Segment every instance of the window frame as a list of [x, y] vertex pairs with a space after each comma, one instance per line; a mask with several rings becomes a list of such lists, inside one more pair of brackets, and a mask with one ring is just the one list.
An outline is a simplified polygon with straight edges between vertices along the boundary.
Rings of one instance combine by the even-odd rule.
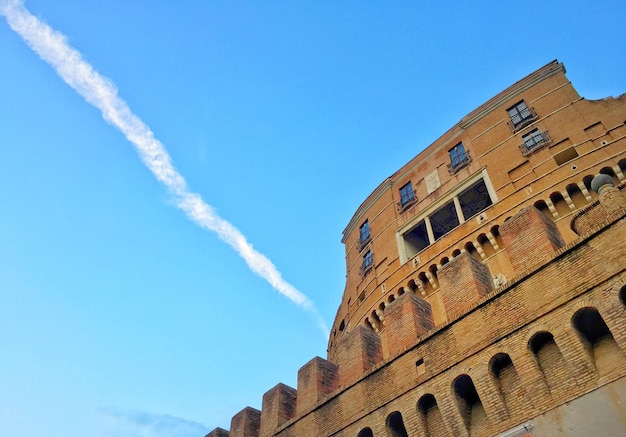
[[[508, 124], [512, 131], [516, 132], [528, 125], [537, 119], [537, 115], [533, 108], [527, 105], [523, 99], [518, 102], [506, 110], [509, 117]], [[523, 108], [521, 107], [523, 104]]]
[[462, 142], [460, 142], [448, 150], [450, 160], [450, 164], [448, 164], [448, 169], [450, 174], [453, 174], [470, 163], [471, 159], [467, 150]]
[[[445, 196], [443, 196], [427, 208], [420, 214], [414, 217], [396, 231], [396, 238], [399, 254], [401, 264], [404, 264], [432, 245], [446, 234], [435, 239], [429, 217], [449, 203], [454, 202], [456, 209], [459, 214], [459, 225], [451, 230], [451, 231], [477, 215], [468, 218], [464, 217], [458, 197], [480, 181], [484, 182], [491, 204], [479, 212], [481, 213], [498, 202], [498, 198], [488, 176], [486, 169], [482, 168], [471, 176], [458, 185]], [[404, 236], [420, 224], [424, 220], [427, 229], [429, 244], [415, 253], [409, 255], [407, 251], [407, 247]]]
[[415, 191], [412, 185], [411, 181], [409, 181], [403, 185], [399, 188], [400, 200], [398, 203], [398, 210], [403, 211], [411, 205], [416, 201]]

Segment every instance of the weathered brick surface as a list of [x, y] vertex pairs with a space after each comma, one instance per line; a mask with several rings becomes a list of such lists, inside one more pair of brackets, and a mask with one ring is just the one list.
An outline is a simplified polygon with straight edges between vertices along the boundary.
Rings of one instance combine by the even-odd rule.
[[246, 407], [234, 416], [231, 421], [230, 433], [230, 437], [259, 437], [260, 430], [261, 412], [258, 410], [251, 407]]
[[372, 367], [382, 361], [382, 349], [380, 337], [370, 330], [362, 326], [359, 326], [341, 339], [342, 341], [338, 351], [336, 361], [339, 367], [339, 377], [340, 385], [344, 386], [357, 380], [367, 371]]
[[[625, 244], [613, 244], [622, 237], [626, 218], [571, 246], [557, 252], [552, 260], [516, 280], [509, 287], [487, 295], [471, 310], [445, 326], [437, 328], [420, 343], [388, 362], [378, 365], [359, 382], [341, 389], [311, 413], [289, 424], [276, 435], [336, 435], [355, 436], [365, 427], [371, 428], [375, 435], [387, 435], [386, 420], [392, 412], [400, 412], [408, 435], [421, 435], [426, 427], [434, 431], [431, 435], [494, 435], [603, 385], [626, 376], [626, 305], [620, 300], [619, 293], [626, 283], [626, 273], [623, 261], [626, 257]], [[614, 346], [606, 347], [603, 343], [593, 349], [607, 358], [597, 360], [586, 348], [572, 324], [572, 318], [577, 311], [588, 306], [596, 308], [614, 337]], [[484, 415], [479, 410], [468, 423], [463, 417], [453, 386], [454, 380], [465, 373], [471, 377], [481, 402]], [[550, 333], [554, 341], [533, 353], [530, 347], [533, 337], [543, 332]], [[433, 395], [437, 405], [425, 416], [416, 406], [427, 393]], [[493, 374], [493, 359], [505, 353], [511, 361], [499, 374]], [[427, 370], [419, 376], [414, 363], [423, 358]], [[597, 252], [599, 247], [603, 248], [602, 256]], [[605, 262], [597, 262], [600, 255]]]
[[534, 207], [530, 206], [525, 208], [518, 214], [504, 223], [499, 229], [512, 265], [516, 272], [520, 272], [548, 257], [565, 244], [555, 225], [549, 218]]
[[483, 296], [494, 290], [492, 275], [487, 266], [466, 252], [463, 252], [441, 268], [438, 272], [439, 285], [447, 314], [451, 317], [462, 313], [473, 306]]
[[[281, 384], [264, 395], [259, 430], [241, 431], [250, 420], [239, 412], [231, 425], [231, 435], [298, 437], [356, 436], [369, 427], [374, 436], [395, 435], [424, 436], [493, 436], [605, 386], [609, 388], [626, 378], [626, 228], [623, 209], [598, 205], [598, 195], [588, 189], [590, 179], [602, 169], [623, 181], [626, 170], [626, 95], [597, 101], [582, 100], [565, 77], [562, 65], [553, 62], [513, 85], [471, 113], [418, 156], [380, 185], [360, 206], [344, 232], [347, 269], [346, 289], [329, 339], [328, 361], [317, 358], [300, 368], [297, 391]], [[487, 182], [493, 204], [414, 255], [403, 253], [402, 233], [463, 190], [479, 176]], [[523, 100], [539, 114], [528, 127], [512, 132], [506, 109]], [[521, 136], [533, 129], [549, 130], [553, 143], [526, 155], [520, 152]], [[448, 149], [461, 141], [473, 160], [453, 175], [448, 170]], [[411, 180], [418, 200], [409, 208], [398, 211], [398, 187]], [[358, 228], [367, 218], [373, 238], [362, 248], [358, 241]], [[374, 252], [374, 266], [365, 275], [359, 269], [364, 249]], [[613, 190], [600, 202], [621, 205], [623, 194]], [[562, 162], [563, 153], [573, 157], [571, 161]], [[579, 317], [589, 317], [580, 325]]]
[[296, 403], [297, 393], [295, 389], [286, 385], [281, 383], [276, 386], [264, 394], [262, 404], [260, 427], [260, 437], [272, 436], [278, 427], [295, 416], [296, 410]]
[[228, 431], [218, 427], [206, 435], [205, 437], [229, 437], [229, 433]]
[[339, 383], [338, 365], [318, 357], [316, 357], [300, 368], [298, 372], [297, 403], [297, 415], [301, 415], [310, 410], [329, 394], [337, 390]]
[[385, 310], [386, 330], [389, 354], [392, 356], [404, 351], [409, 347], [414, 345], [418, 337], [423, 335], [434, 327], [434, 323], [432, 309], [429, 303], [415, 295], [411, 293], [405, 293], [387, 307]]

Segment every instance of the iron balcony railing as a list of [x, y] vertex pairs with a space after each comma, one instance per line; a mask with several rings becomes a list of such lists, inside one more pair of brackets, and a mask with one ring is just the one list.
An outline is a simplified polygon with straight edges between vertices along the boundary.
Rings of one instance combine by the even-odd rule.
[[399, 212], [403, 212], [416, 202], [417, 199], [414, 193], [411, 193], [411, 195], [405, 198], [399, 202], [397, 202], [397, 208]]
[[459, 170], [464, 167], [470, 164], [471, 158], [467, 152], [456, 155], [451, 161], [448, 165], [448, 170], [451, 175], [455, 174]]
[[543, 132], [538, 132], [525, 138], [524, 142], [519, 146], [522, 153], [525, 156], [529, 155], [534, 152], [551, 144], [552, 142], [551, 138], [548, 133], [548, 130]]
[[538, 118], [538, 116], [533, 107], [525, 107], [515, 114], [511, 116], [509, 121], [507, 123], [513, 133], [517, 132], [524, 127], [530, 124]]

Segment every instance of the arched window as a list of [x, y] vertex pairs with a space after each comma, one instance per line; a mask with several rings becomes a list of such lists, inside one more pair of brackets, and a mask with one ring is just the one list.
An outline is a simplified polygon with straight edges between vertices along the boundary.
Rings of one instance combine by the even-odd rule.
[[579, 208], [585, 205], [587, 202], [583, 194], [580, 189], [580, 187], [576, 184], [570, 184], [566, 186], [566, 190], [575, 207]]
[[421, 421], [422, 427], [426, 437], [444, 435], [448, 434], [447, 433], [443, 419], [434, 395], [430, 394], [424, 394], [419, 400], [417, 404], [417, 408]]
[[471, 429], [476, 429], [486, 418], [486, 413], [474, 384], [470, 376], [464, 374], [456, 378], [453, 383], [453, 389], [458, 407], [467, 430], [471, 433]]
[[515, 392], [521, 387], [519, 376], [509, 355], [505, 353], [498, 353], [490, 359], [489, 368], [496, 384], [504, 400], [508, 410], [511, 411], [515, 410], [515, 404], [519, 397], [519, 394]]
[[374, 437], [373, 434], [372, 430], [368, 427], [361, 430], [357, 436], [358, 437]]
[[408, 436], [402, 417], [401, 413], [396, 411], [390, 414], [387, 419], [386, 424], [390, 434], [390, 437], [408, 437]]
[[555, 192], [550, 195], [550, 199], [552, 202], [559, 216], [559, 217], [563, 217], [572, 211], [571, 210], [560, 192]]
[[549, 218], [554, 221], [554, 217], [550, 210], [549, 210], [548, 206], [545, 201], [541, 200], [534, 202], [534, 207], [544, 214]]
[[562, 354], [557, 345], [552, 334], [546, 331], [542, 331], [535, 334], [529, 341], [529, 348], [533, 354], [547, 384], [551, 392], [558, 388], [564, 388], [563, 380], [564, 380], [562, 370], [566, 368], [567, 366]]
[[607, 369], [622, 364], [623, 357], [620, 350], [604, 320], [596, 309], [592, 307], [586, 307], [577, 311], [572, 317], [572, 324], [583, 344], [587, 353], [593, 362], [599, 373], [603, 373]]

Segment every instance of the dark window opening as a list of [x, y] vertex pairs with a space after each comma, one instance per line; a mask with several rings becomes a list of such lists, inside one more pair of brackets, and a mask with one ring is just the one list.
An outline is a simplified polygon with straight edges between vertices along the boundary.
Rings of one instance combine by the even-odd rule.
[[371, 250], [369, 250], [364, 254], [363, 259], [361, 266], [361, 273], [364, 274], [372, 267], [373, 263], [373, 254]]
[[372, 430], [369, 428], [364, 428], [364, 429], [360, 431], [357, 437], [374, 437], [373, 434]]
[[415, 196], [413, 188], [410, 180], [407, 184], [403, 185], [400, 189], [400, 208], [402, 209], [406, 207], [415, 201]]
[[492, 201], [487, 189], [485, 182], [481, 179], [466, 190], [461, 193], [458, 197], [464, 217], [467, 220], [492, 205]]
[[429, 246], [430, 242], [429, 241], [426, 225], [424, 221], [422, 220], [412, 229], [404, 235], [405, 244], [407, 257], [410, 258], [422, 250]]
[[485, 412], [479, 396], [471, 378], [467, 375], [462, 375], [455, 379], [453, 386], [456, 397], [458, 407], [467, 429], [469, 430], [480, 422], [485, 418]]
[[388, 416], [387, 421], [387, 428], [389, 429], [391, 437], [408, 437], [408, 434], [404, 425], [401, 413], [399, 412], [393, 412]]
[[536, 128], [528, 133], [522, 136], [523, 143], [520, 147], [523, 155], [526, 156], [533, 152], [542, 148], [550, 144], [551, 143], [551, 139], [547, 131], [543, 132]]
[[507, 110], [508, 114], [510, 118], [509, 125], [514, 132], [529, 124], [536, 118], [536, 114], [532, 108], [527, 107], [526, 103], [522, 100]]
[[460, 224], [456, 209], [453, 201], [450, 201], [445, 205], [434, 213], [429, 217], [431, 224], [435, 241], [455, 228]]
[[469, 156], [462, 143], [456, 144], [456, 146], [449, 150], [450, 162], [448, 166], [449, 172], [453, 174], [460, 169], [465, 166], [469, 164], [471, 160]]
[[370, 229], [368, 220], [367, 220], [360, 226], [359, 231], [360, 231], [359, 242], [359, 248], [362, 249], [370, 240], [371, 235], [370, 234]]

